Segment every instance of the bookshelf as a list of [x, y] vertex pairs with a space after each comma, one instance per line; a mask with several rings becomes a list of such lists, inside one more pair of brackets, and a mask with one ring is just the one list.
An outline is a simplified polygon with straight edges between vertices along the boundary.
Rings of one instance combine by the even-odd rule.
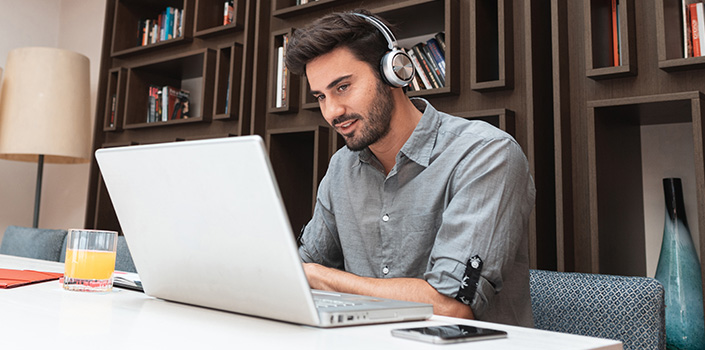
[[[619, 14], [629, 22], [620, 24], [620, 34], [629, 41], [620, 43], [628, 55], [628, 68], [598, 64], [596, 57], [611, 54], [611, 48], [599, 42], [609, 30], [607, 23], [594, 17], [604, 16], [609, 1], [568, 2], [552, 0], [551, 6], [554, 108], [554, 133], [556, 168], [557, 239], [559, 250], [559, 266], [562, 270], [624, 275], [653, 276], [659, 249], [664, 224], [655, 224], [650, 215], [664, 215], [647, 210], [652, 207], [663, 208], [663, 191], [659, 180], [668, 177], [681, 177], [684, 181], [684, 194], [693, 204], [688, 205], [691, 234], [700, 254], [705, 253], [705, 200], [705, 160], [703, 156], [703, 112], [705, 74], [702, 57], [684, 57], [683, 24], [679, 0], [635, 1], [619, 1]], [[684, 154], [690, 158], [666, 167], [652, 166], [660, 160], [675, 158], [683, 159]], [[683, 130], [677, 138], [670, 137], [669, 130]], [[682, 154], [669, 154], [673, 149]]]
[[658, 51], [658, 65], [662, 70], [670, 72], [682, 70], [686, 70], [701, 69], [705, 67], [705, 56], [693, 57], [685, 57], [683, 46], [683, 37], [687, 31], [684, 27], [682, 4], [680, 0], [657, 0], [655, 5], [656, 15], [656, 27]]
[[471, 64], [471, 88], [478, 91], [489, 91], [499, 89], [511, 88], [513, 75], [512, 8], [511, 1], [506, 0], [490, 1], [484, 1], [472, 0], [471, 5], [470, 24], [471, 28], [470, 45], [477, 49], [472, 51]]
[[[256, 109], [252, 107], [254, 73], [251, 69], [255, 54], [256, 9], [258, 5], [256, 1], [237, 0], [233, 2], [233, 23], [223, 24], [224, 8], [221, 0], [107, 0], [98, 93], [97, 108], [93, 148], [149, 144], [218, 137], [236, 136], [250, 134], [252, 115]], [[166, 86], [189, 91], [189, 118], [147, 122], [150, 105], [149, 86]], [[121, 230], [96, 165], [92, 162], [85, 227]], [[140, 30], [147, 19], [157, 19], [165, 14], [168, 8], [176, 9], [172, 22], [173, 38], [145, 43], [140, 41]]]
[[[585, 2], [585, 18], [587, 38], [586, 43], [586, 73], [589, 78], [600, 79], [620, 77], [636, 74], [636, 62], [634, 12], [634, 0], [622, 0], [615, 2], [611, 0], [590, 0]], [[616, 4], [616, 9], [611, 5]]]

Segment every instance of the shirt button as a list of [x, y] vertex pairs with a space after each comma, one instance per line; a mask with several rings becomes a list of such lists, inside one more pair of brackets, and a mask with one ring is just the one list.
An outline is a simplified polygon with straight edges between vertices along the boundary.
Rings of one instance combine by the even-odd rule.
[[382, 271], [384, 275], [387, 275], [389, 272], [389, 268], [386, 266], [385, 266]]
[[384, 222], [388, 222], [390, 218], [388, 214], [385, 214], [382, 218], [382, 219]]

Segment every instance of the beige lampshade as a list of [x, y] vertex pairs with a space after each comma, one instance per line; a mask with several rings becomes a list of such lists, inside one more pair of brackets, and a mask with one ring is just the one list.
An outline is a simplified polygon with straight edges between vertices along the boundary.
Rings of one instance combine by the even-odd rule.
[[31, 47], [11, 50], [8, 56], [0, 90], [0, 158], [15, 160], [37, 162], [39, 155], [45, 155], [44, 161], [50, 163], [71, 163], [86, 162], [90, 160], [90, 144], [91, 132], [89, 78], [89, 60], [86, 56], [73, 52], [55, 48]]

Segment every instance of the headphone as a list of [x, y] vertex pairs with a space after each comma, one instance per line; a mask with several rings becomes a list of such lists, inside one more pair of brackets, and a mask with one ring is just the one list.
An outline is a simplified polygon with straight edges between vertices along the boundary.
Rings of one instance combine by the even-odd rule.
[[412, 80], [414, 76], [414, 69], [410, 57], [403, 51], [397, 47], [396, 39], [390, 29], [378, 19], [373, 17], [358, 13], [353, 14], [363, 18], [378, 29], [382, 33], [388, 44], [389, 51], [382, 58], [380, 62], [380, 71], [384, 81], [388, 84], [394, 87], [403, 87], [409, 84]]

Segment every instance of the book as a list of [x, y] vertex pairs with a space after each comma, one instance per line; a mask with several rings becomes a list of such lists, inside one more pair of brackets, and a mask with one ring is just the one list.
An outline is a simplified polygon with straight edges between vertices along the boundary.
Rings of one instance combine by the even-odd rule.
[[445, 37], [445, 33], [443, 32], [438, 32], [434, 37], [437, 41], [438, 42], [440, 47], [444, 54], [445, 56], [446, 48]]
[[704, 4], [700, 2], [695, 4], [696, 6], [696, 10], [698, 18], [698, 30], [699, 44], [700, 56], [705, 55], [705, 40], [702, 40], [701, 36], [705, 31], [705, 13]]
[[116, 104], [117, 104], [116, 99], [116, 94], [113, 94], [111, 97], [111, 108], [109, 120], [109, 127], [112, 128], [115, 126], [115, 122]]
[[175, 101], [171, 107], [174, 109], [171, 111], [170, 120], [183, 119], [188, 119], [190, 116], [190, 103], [189, 99], [190, 95], [190, 92], [186, 90], [180, 90], [176, 93], [176, 97]]
[[281, 70], [282, 78], [281, 95], [282, 105], [285, 105], [287, 98], [287, 93], [288, 73], [288, 69], [285, 63], [286, 61], [286, 54], [289, 38], [288, 34], [283, 36], [282, 55], [282, 63]]
[[282, 71], [283, 73], [283, 46], [277, 47], [276, 68], [276, 80], [275, 103], [275, 107], [279, 108], [283, 106], [282, 101], [282, 96], [283, 76]]
[[619, 19], [618, 0], [611, 0], [611, 13], [612, 35], [612, 50], [613, 66], [619, 66], [621, 61], [620, 54], [620, 42], [619, 23]]
[[445, 78], [446, 74], [446, 67], [444, 53], [440, 48], [440, 46], [436, 38], [430, 38], [426, 43], [426, 45], [429, 49], [432, 54], [433, 58], [436, 62], [444, 78]]
[[147, 122], [149, 123], [156, 122], [160, 116], [158, 116], [159, 108], [158, 109], [159, 101], [159, 95], [160, 87], [154, 85], [150, 85], [148, 89], [148, 109]]
[[699, 24], [700, 20], [698, 17], [697, 8], [697, 4], [689, 4], [689, 11], [691, 27], [692, 47], [693, 52], [693, 56], [696, 57], [701, 56], [700, 43], [700, 39]]
[[416, 72], [416, 76], [422, 81], [424, 89], [432, 89], [433, 87], [424, 70], [414, 51], [412, 50], [406, 50], [411, 60]]

